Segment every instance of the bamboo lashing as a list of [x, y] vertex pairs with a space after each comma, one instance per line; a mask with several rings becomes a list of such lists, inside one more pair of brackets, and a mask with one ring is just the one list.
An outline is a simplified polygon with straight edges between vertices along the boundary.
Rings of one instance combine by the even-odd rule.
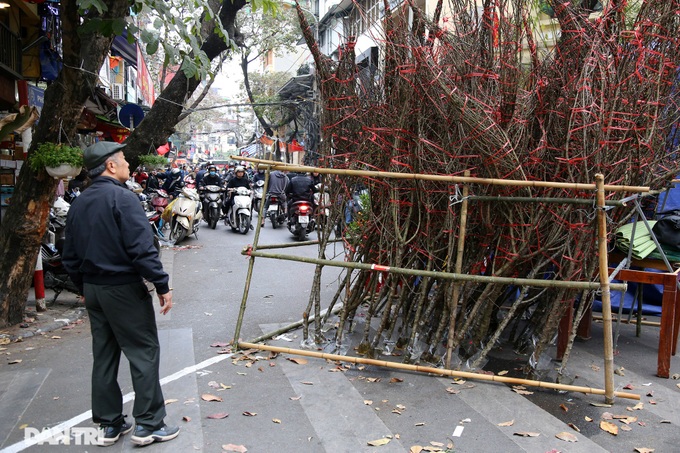
[[[287, 348], [246, 342], [238, 342], [236, 347], [244, 349], [255, 349], [279, 353], [291, 354], [328, 360], [346, 362], [412, 371], [469, 379], [497, 382], [514, 385], [520, 385], [565, 391], [570, 391], [588, 394], [605, 395], [605, 390], [590, 387], [569, 385], [495, 375], [491, 375], [415, 365], [406, 364], [387, 361], [331, 354], [314, 351]], [[640, 395], [626, 392], [613, 392], [616, 397], [636, 400], [640, 400]]]
[[611, 310], [610, 287], [614, 287], [609, 282], [606, 215], [605, 211], [604, 176], [598, 173], [595, 177], [597, 188], [597, 212], [598, 236], [599, 274], [600, 278], [603, 321], [604, 351], [605, 403], [612, 404], [614, 400], [613, 361], [612, 315]]
[[[379, 171], [357, 170], [326, 168], [287, 164], [279, 162], [241, 156], [231, 156], [231, 160], [241, 160], [258, 164], [276, 169], [301, 172], [316, 172], [322, 174], [332, 174], [392, 179], [403, 179], [471, 184], [495, 185], [544, 188], [557, 188], [581, 191], [596, 191], [596, 185], [587, 183], [566, 183], [546, 181], [513, 180], [507, 179], [466, 177], [462, 176], [403, 173]], [[651, 191], [649, 186], [604, 185], [604, 190], [612, 192], [627, 192], [642, 193]]]

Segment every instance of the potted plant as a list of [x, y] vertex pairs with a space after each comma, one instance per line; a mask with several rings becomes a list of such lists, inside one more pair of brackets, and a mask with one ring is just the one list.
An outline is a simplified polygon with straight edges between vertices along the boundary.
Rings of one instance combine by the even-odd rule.
[[149, 170], [154, 169], [158, 169], [163, 168], [168, 165], [168, 160], [164, 156], [151, 154], [144, 155], [140, 155], [138, 159], [140, 164]]
[[32, 170], [38, 172], [44, 167], [49, 175], [57, 179], [70, 176], [75, 177], [80, 173], [83, 165], [83, 151], [78, 147], [74, 147], [63, 144], [59, 144], [46, 142], [39, 145], [29, 158], [29, 165]]

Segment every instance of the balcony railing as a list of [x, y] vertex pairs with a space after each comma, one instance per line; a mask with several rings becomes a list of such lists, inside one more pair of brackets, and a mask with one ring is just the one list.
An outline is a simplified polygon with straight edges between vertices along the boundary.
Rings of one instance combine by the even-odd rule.
[[20, 80], [22, 77], [22, 60], [21, 41], [20, 37], [15, 34], [5, 25], [0, 22], [0, 69], [7, 71]]

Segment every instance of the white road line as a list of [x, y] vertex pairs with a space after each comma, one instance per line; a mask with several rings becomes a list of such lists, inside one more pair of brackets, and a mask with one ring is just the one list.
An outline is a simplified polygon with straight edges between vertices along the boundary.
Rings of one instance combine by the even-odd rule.
[[[13, 453], [20, 452], [30, 447], [39, 443], [44, 442], [54, 436], [62, 433], [67, 429], [71, 428], [93, 417], [90, 409], [88, 411], [78, 415], [51, 428], [45, 430], [34, 436], [0, 450], [0, 453]], [[200, 363], [183, 369], [159, 380], [162, 386], [182, 377], [207, 367], [231, 357], [234, 354], [221, 354], [206, 360]], [[123, 402], [126, 403], [134, 399], [134, 391], [123, 396]]]

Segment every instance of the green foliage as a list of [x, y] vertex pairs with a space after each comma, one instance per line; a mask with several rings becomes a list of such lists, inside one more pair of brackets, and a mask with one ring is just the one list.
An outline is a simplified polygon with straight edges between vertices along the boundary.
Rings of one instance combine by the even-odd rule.
[[32, 152], [28, 160], [28, 164], [33, 171], [37, 172], [46, 167], [57, 167], [62, 164], [67, 164], [76, 167], [83, 167], [83, 151], [78, 147], [73, 147], [62, 144], [58, 144], [46, 142], [39, 145], [37, 149]]
[[362, 193], [359, 198], [359, 203], [362, 209], [356, 213], [351, 223], [347, 225], [346, 236], [355, 240], [360, 241], [363, 230], [368, 219], [368, 214], [371, 210], [370, 201], [370, 195], [367, 193]]
[[140, 164], [148, 169], [160, 168], [164, 168], [168, 164], [168, 160], [163, 156], [158, 155], [154, 154], [148, 154], [144, 155], [140, 155], [138, 158]]

